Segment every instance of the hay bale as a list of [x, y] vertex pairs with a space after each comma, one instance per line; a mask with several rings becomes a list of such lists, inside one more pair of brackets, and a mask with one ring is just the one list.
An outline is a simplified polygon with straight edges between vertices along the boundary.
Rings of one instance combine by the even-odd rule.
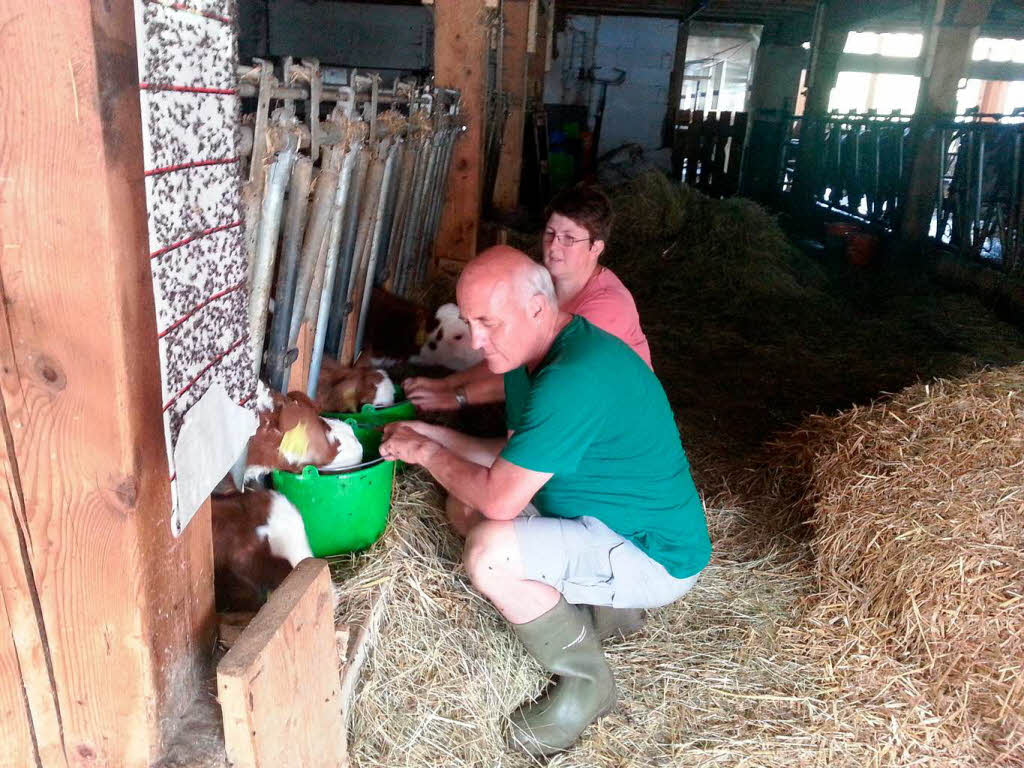
[[663, 303], [667, 310], [695, 302], [706, 307], [745, 309], [788, 302], [824, 302], [825, 277], [821, 269], [792, 246], [772, 216], [755, 202], [741, 198], [713, 199], [689, 187], [674, 184], [661, 173], [647, 173], [630, 182], [607, 190], [616, 215], [606, 262], [641, 299], [658, 307]]
[[954, 380], [914, 386], [889, 399], [830, 418], [813, 417], [776, 447], [811, 479], [802, 502], [811, 506], [816, 574], [820, 592], [811, 605], [807, 621], [819, 628], [816, 640], [802, 640], [844, 650], [829, 663], [845, 668], [846, 698], [859, 696], [866, 708], [885, 706], [920, 711], [906, 737], [920, 754], [958, 755], [967, 764], [987, 765], [1024, 760], [1024, 436], [1024, 365]]

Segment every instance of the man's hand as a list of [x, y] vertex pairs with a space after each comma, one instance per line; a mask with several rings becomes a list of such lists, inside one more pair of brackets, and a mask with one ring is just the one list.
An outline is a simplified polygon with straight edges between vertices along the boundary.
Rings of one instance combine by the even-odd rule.
[[410, 422], [402, 422], [386, 425], [384, 432], [384, 439], [380, 447], [380, 455], [386, 460], [400, 460], [410, 464], [422, 464], [429, 460], [441, 447], [440, 445], [409, 426]]
[[445, 379], [434, 379], [423, 377], [414, 377], [406, 379], [402, 382], [402, 387], [409, 400], [419, 409], [429, 411], [449, 411], [458, 409], [458, 403], [455, 396], [455, 387]]

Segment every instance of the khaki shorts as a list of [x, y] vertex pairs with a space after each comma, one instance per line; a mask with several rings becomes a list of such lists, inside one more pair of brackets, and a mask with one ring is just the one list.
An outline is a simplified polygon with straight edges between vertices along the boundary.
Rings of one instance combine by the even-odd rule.
[[699, 574], [683, 579], [674, 578], [664, 568], [632, 543], [617, 534], [596, 518], [585, 516], [577, 518], [541, 517], [531, 503], [513, 522], [526, 578], [542, 582], [558, 590], [569, 603], [626, 608], [655, 608], [671, 603], [685, 595], [695, 584]]

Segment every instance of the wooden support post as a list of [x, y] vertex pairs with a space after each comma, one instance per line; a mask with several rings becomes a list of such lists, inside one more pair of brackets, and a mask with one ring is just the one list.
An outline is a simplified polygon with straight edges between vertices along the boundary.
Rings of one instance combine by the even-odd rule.
[[842, 8], [838, 0], [822, 0], [819, 4], [815, 18], [807, 80], [807, 93], [793, 188], [793, 202], [798, 212], [805, 213], [813, 208], [815, 195], [821, 183], [822, 155], [825, 127], [825, 121], [831, 91], [837, 80], [839, 59], [842, 55], [849, 29], [848, 22], [841, 17]]
[[503, 4], [504, 22], [502, 88], [509, 96], [509, 113], [505, 123], [498, 169], [493, 196], [494, 209], [500, 213], [512, 213], [518, 205], [523, 153], [523, 145], [528, 56], [527, 52], [529, 12], [530, 8], [529, 0], [508, 0]]
[[808, 55], [801, 45], [803, 36], [789, 24], [776, 23], [766, 26], [755, 59], [749, 107], [749, 135], [734, 140], [744, 144], [743, 163], [740, 185], [743, 194], [767, 202], [774, 200], [778, 192], [776, 185], [778, 170], [779, 153], [788, 117], [794, 113], [802, 71], [807, 65]]
[[955, 112], [957, 84], [971, 61], [971, 53], [981, 25], [988, 15], [994, 0], [949, 0], [936, 3], [931, 27], [926, 31], [922, 77], [909, 144], [912, 160], [911, 168], [907, 181], [899, 229], [902, 241], [915, 249], [927, 235], [935, 205], [938, 167], [939, 136], [927, 127], [940, 117]]
[[676, 43], [672, 71], [670, 77], [665, 119], [663, 129], [663, 146], [674, 146], [676, 119], [680, 104], [688, 38], [689, 24], [682, 21], [678, 23]]
[[209, 506], [200, 510], [178, 540], [171, 537], [169, 476], [164, 444], [156, 324], [149, 263], [133, 0], [69, 4], [55, 0], [11, 0], [0, 6], [0, 26], [4, 31], [4, 166], [0, 187], [0, 359], [0, 421], [4, 434], [0, 470], [5, 488], [0, 516], [0, 712], [4, 725], [0, 763], [22, 766], [112, 765], [148, 766], [158, 759], [163, 738], [199, 692], [212, 639], [214, 617]]
[[231, 765], [237, 768], [302, 768], [310, 765], [337, 768], [345, 764], [347, 748], [340, 700], [341, 684], [334, 621], [334, 596], [327, 561], [309, 558], [299, 563], [234, 643], [217, 668], [218, 696], [223, 714], [226, 752]]
[[486, 98], [486, 63], [488, 50], [487, 11], [484, 0], [434, 0], [434, 79], [438, 86], [458, 89], [461, 93], [461, 112], [468, 128], [455, 143], [441, 221], [435, 244], [435, 260], [468, 261], [475, 255], [478, 223], [482, 208]]

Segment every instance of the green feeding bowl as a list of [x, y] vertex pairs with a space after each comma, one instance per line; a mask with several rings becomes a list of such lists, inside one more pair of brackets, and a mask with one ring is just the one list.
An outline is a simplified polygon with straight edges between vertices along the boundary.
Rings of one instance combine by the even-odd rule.
[[361, 426], [373, 426], [382, 425], [396, 421], [411, 420], [416, 418], [416, 409], [412, 402], [404, 398], [404, 393], [400, 387], [396, 386], [395, 391], [396, 403], [390, 407], [377, 408], [369, 404], [363, 405], [360, 411], [348, 413], [326, 412], [320, 414], [327, 418], [352, 421]]
[[352, 426], [356, 436], [363, 445], [365, 462], [347, 470], [322, 474], [313, 466], [306, 466], [300, 474], [275, 470], [271, 473], [273, 486], [294, 504], [301, 515], [313, 555], [323, 557], [361, 550], [373, 544], [385, 530], [389, 511], [396, 463], [382, 460], [379, 456], [380, 430]]

